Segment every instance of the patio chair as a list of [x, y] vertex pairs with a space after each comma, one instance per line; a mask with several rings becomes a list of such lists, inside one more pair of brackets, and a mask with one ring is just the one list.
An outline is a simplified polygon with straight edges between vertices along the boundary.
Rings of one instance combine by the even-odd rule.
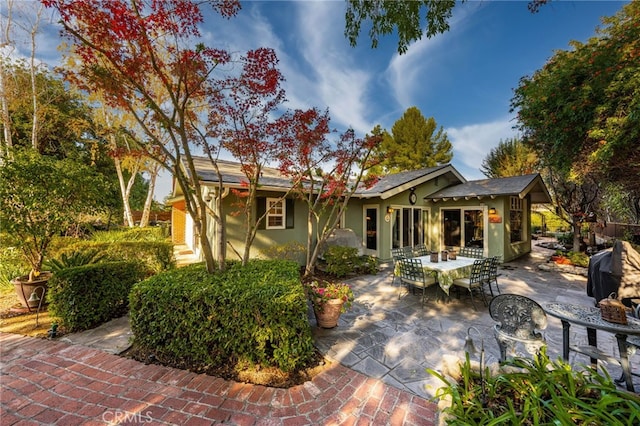
[[406, 254], [406, 250], [403, 248], [392, 248], [391, 251], [393, 262], [392, 277], [393, 275], [392, 284], [393, 285], [394, 285], [396, 276], [397, 276], [399, 267], [399, 260], [405, 258], [407, 258]]
[[482, 248], [472, 247], [461, 247], [459, 253], [460, 256], [465, 257], [476, 258], [480, 259], [483, 258], [484, 253]]
[[513, 353], [517, 344], [521, 343], [529, 354], [537, 353], [546, 343], [544, 336], [539, 330], [544, 330], [548, 324], [546, 314], [540, 305], [535, 301], [524, 296], [513, 294], [501, 294], [492, 299], [489, 308], [491, 318], [498, 322], [494, 328], [495, 337], [499, 345], [501, 361], [505, 361], [508, 353]]
[[425, 244], [419, 244], [413, 247], [413, 257], [428, 256], [430, 253]]
[[437, 280], [435, 272], [433, 274], [429, 273], [423, 269], [422, 263], [419, 259], [411, 258], [401, 258], [399, 262], [400, 277], [401, 283], [398, 296], [399, 299], [402, 288], [402, 284], [413, 287], [411, 289], [422, 288], [422, 307], [426, 299], [426, 289], [429, 287], [437, 284]]
[[483, 288], [483, 284], [488, 280], [485, 277], [486, 271], [485, 264], [488, 259], [476, 259], [472, 266], [471, 272], [469, 277], [460, 278], [453, 280], [453, 285], [459, 287], [467, 289], [471, 297], [472, 305], [477, 312], [477, 310], [473, 296], [474, 290], [479, 290], [483, 300], [484, 305], [487, 306], [487, 300]]
[[494, 297], [494, 293], [492, 287], [492, 283], [495, 283], [496, 290], [498, 294], [501, 294], [498, 284], [497, 278], [502, 274], [498, 273], [499, 256], [494, 256], [487, 259], [490, 260], [484, 265], [489, 269], [485, 272], [485, 276], [487, 280], [486, 282], [489, 288], [492, 297]]

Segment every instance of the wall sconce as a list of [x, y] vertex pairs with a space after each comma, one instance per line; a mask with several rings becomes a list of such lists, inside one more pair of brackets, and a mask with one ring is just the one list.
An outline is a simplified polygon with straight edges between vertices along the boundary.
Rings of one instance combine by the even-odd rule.
[[490, 215], [494, 215], [498, 212], [497, 211], [495, 208], [491, 207], [492, 208], [489, 208], [488, 212]]
[[387, 206], [386, 212], [387, 214], [391, 214], [395, 211], [394, 210], [391, 206]]

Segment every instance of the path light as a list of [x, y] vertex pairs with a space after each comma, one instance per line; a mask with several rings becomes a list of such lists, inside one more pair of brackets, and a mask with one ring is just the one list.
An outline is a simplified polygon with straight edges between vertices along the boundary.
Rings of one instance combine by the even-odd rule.
[[[28, 307], [31, 303], [36, 302], [38, 302], [38, 306], [36, 316], [36, 323], [34, 328], [37, 328], [39, 324], [39, 313], [42, 306], [43, 301], [45, 297], [46, 289], [44, 286], [39, 286], [34, 289], [29, 298], [27, 302]], [[37, 291], [38, 289], [42, 289], [41, 294], [42, 295], [38, 296]]]
[[[470, 326], [467, 331], [467, 335], [465, 339], [464, 350], [470, 356], [480, 354], [479, 372], [482, 390], [482, 406], [486, 408], [486, 394], [484, 373], [485, 365], [485, 360], [484, 339], [482, 333], [474, 326]], [[475, 331], [481, 340], [481, 347], [480, 351], [478, 351], [471, 336], [471, 331]]]

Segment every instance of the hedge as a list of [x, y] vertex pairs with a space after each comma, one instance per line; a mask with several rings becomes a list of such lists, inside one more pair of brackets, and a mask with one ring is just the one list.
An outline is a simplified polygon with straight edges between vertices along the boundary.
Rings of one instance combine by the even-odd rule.
[[137, 347], [156, 356], [160, 360], [177, 366], [186, 364], [195, 369], [223, 365], [232, 362], [247, 362], [253, 365], [278, 367], [284, 371], [292, 371], [307, 364], [312, 358], [314, 351], [311, 331], [307, 315], [307, 302], [300, 278], [298, 265], [294, 262], [282, 260], [252, 260], [244, 268], [238, 263], [231, 263], [225, 272], [208, 274], [202, 264], [192, 265], [153, 276], [135, 286], [130, 298], [131, 325]]
[[139, 262], [105, 262], [76, 267], [66, 268], [54, 274], [49, 281], [50, 310], [53, 316], [60, 318], [63, 326], [69, 331], [86, 330], [123, 315], [128, 311], [128, 295], [135, 283], [143, 279], [145, 275], [144, 266]]
[[63, 254], [69, 255], [75, 252], [84, 251], [91, 251], [98, 250], [107, 257], [110, 261], [140, 261], [144, 263], [147, 275], [155, 274], [175, 267], [175, 261], [172, 243], [166, 241], [160, 242], [144, 241], [99, 242], [87, 241], [79, 241], [74, 244], [68, 245], [52, 255], [59, 257]]

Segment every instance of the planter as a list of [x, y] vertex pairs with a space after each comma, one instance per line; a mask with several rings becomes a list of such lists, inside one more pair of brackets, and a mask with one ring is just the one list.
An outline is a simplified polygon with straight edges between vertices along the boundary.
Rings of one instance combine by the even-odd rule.
[[322, 328], [332, 328], [336, 327], [339, 319], [344, 302], [342, 299], [332, 299], [325, 302], [322, 306], [318, 306], [319, 303], [314, 304], [314, 312], [318, 326]]
[[[50, 273], [42, 273], [38, 280], [29, 281], [27, 275], [18, 277], [12, 280], [11, 282], [14, 286], [18, 298], [23, 307], [30, 309], [33, 308], [38, 308], [41, 299], [45, 297], [48, 289], [48, 281], [52, 274]], [[29, 301], [33, 292], [36, 292], [38, 300]], [[45, 305], [47, 301], [43, 300], [41, 306]]]

